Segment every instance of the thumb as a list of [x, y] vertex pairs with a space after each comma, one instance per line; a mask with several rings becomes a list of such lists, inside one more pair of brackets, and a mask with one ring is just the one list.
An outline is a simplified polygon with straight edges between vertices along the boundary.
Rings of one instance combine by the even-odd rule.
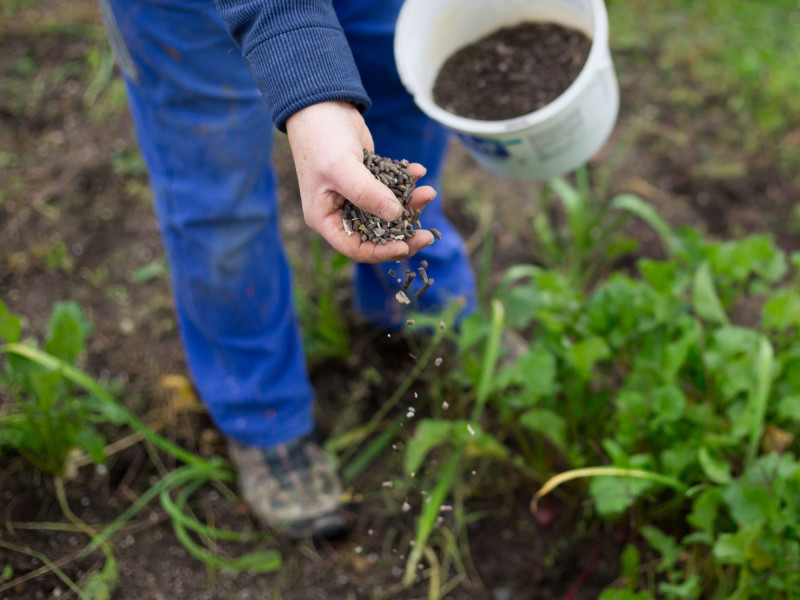
[[394, 222], [401, 218], [403, 213], [403, 206], [388, 187], [376, 179], [362, 163], [354, 161], [341, 164], [335, 179], [336, 191], [359, 208], [377, 216], [386, 221]]

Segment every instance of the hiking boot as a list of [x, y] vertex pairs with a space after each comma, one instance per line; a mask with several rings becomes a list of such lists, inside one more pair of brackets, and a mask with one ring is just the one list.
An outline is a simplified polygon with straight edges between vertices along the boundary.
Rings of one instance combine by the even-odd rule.
[[313, 435], [309, 434], [289, 442], [266, 448], [243, 446], [233, 441], [229, 441], [229, 455], [238, 471], [239, 488], [244, 499], [259, 522], [264, 526], [284, 534], [293, 539], [329, 539], [345, 533], [348, 528], [347, 520], [340, 507], [342, 488], [331, 459], [319, 446]]

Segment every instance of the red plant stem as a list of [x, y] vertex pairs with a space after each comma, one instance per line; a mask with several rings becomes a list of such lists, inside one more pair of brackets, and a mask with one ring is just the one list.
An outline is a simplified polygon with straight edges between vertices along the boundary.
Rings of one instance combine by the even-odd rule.
[[576, 597], [582, 586], [594, 570], [599, 559], [602, 546], [602, 542], [598, 542], [591, 555], [585, 568], [578, 576], [567, 592], [564, 595], [561, 600], [574, 600]]

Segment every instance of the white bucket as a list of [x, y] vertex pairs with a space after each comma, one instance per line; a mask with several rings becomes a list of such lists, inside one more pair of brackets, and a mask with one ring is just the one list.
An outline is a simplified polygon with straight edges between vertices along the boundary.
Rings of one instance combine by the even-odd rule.
[[[400, 12], [395, 35], [395, 58], [402, 82], [425, 114], [454, 131], [479, 163], [490, 171], [516, 179], [541, 180], [571, 171], [591, 158], [607, 140], [616, 121], [619, 105], [619, 91], [608, 44], [608, 18], [603, 0], [406, 0]], [[519, 24], [524, 21], [552, 22], [583, 31], [593, 40], [590, 54], [579, 76], [561, 96], [535, 112], [507, 120], [489, 121], [461, 117], [447, 111], [435, 104], [432, 91], [439, 69], [454, 52], [502, 27]]]

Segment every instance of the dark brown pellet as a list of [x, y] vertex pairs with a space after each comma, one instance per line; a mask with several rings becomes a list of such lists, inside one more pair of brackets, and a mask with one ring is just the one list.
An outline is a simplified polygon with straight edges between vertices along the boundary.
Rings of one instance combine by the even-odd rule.
[[393, 278], [396, 277], [397, 273], [392, 269], [391, 268], [388, 272], [388, 275]]
[[419, 211], [411, 209], [407, 206], [415, 186], [414, 177], [404, 168], [410, 163], [404, 159], [400, 161], [382, 157], [365, 149], [363, 153], [365, 166], [375, 178], [391, 189], [404, 207], [402, 222], [387, 222], [361, 210], [347, 200], [343, 209], [343, 225], [346, 232], [358, 232], [362, 242], [370, 241], [376, 244], [384, 245], [391, 241], [402, 241], [413, 237], [415, 227], [419, 228]]
[[423, 282], [424, 283], [428, 282], [428, 277], [424, 267], [419, 267], [418, 271]]
[[428, 261], [423, 259], [424, 260], [421, 260], [420, 264], [422, 268], [427, 269], [428, 267]]
[[433, 284], [435, 280], [433, 278], [429, 278], [421, 288], [416, 292], [415, 296], [418, 298], [422, 296]]
[[416, 274], [412, 272], [408, 272], [407, 277], [404, 283], [403, 282], [402, 290], [406, 290], [410, 285], [415, 278]]
[[434, 228], [430, 228], [429, 231], [433, 234], [436, 239], [441, 240], [441, 233], [438, 229]]

